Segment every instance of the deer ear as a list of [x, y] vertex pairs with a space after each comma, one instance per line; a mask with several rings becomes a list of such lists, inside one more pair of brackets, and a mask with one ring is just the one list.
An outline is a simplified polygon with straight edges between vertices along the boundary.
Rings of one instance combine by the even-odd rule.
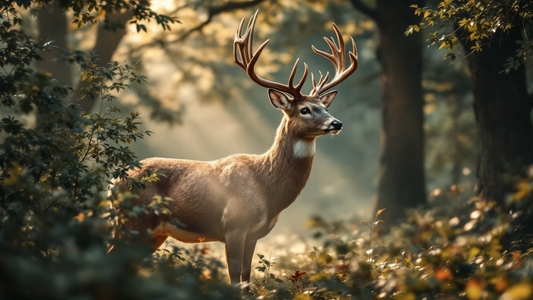
[[270, 100], [272, 104], [276, 109], [285, 110], [289, 109], [290, 107], [290, 101], [288, 97], [283, 93], [273, 89], [268, 89], [268, 95]]
[[337, 95], [338, 91], [332, 91], [328, 93], [323, 95], [319, 98], [322, 103], [323, 104], [327, 107], [329, 107], [329, 106], [335, 97]]

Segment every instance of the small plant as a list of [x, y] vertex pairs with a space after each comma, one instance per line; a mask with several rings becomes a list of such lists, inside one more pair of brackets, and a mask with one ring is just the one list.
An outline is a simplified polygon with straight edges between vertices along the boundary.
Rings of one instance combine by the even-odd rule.
[[299, 270], [296, 270], [293, 275], [290, 276], [286, 276], [287, 279], [293, 283], [297, 290], [298, 291], [300, 290], [301, 286], [298, 285], [298, 282], [303, 278], [306, 273]]
[[372, 247], [371, 249], [372, 237], [374, 231], [379, 224], [380, 223], [384, 223], [384, 221], [383, 220], [379, 220], [378, 217], [381, 213], [385, 211], [386, 210], [385, 208], [377, 211], [376, 213], [374, 222], [371, 223], [366, 220], [364, 220], [360, 221], [361, 224], [365, 224], [370, 230], [369, 235], [369, 244], [367, 253], [368, 257], [368, 262], [371, 262], [372, 258], [371, 255], [373, 251]]
[[277, 258], [272, 258], [270, 253], [270, 255], [269, 259], [265, 259], [265, 256], [261, 254], [257, 254], [260, 260], [259, 259], [259, 263], [260, 265], [255, 269], [265, 274], [265, 281], [267, 285], [270, 283], [270, 279], [274, 280], [278, 282], [282, 282], [281, 280], [277, 278], [274, 274], [270, 273], [270, 268], [275, 264], [274, 261]]

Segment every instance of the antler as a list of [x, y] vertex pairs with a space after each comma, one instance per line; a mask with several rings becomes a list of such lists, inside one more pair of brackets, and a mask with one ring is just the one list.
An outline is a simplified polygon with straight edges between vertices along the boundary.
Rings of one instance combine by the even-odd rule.
[[353, 52], [349, 52], [351, 63], [350, 67], [346, 70], [346, 56], [345, 43], [339, 29], [334, 22], [333, 25], [338, 40], [339, 46], [338, 48], [333, 38], [329, 39], [325, 36], [324, 39], [327, 43], [332, 51], [332, 54], [319, 50], [312, 46], [312, 48], [315, 53], [325, 57], [332, 62], [335, 67], [335, 75], [331, 82], [327, 83], [329, 76], [329, 71], [325, 77], [321, 74], [318, 84], [315, 81], [313, 73], [312, 76], [313, 89], [310, 94], [310, 96], [318, 96], [322, 93], [330, 89], [346, 79], [348, 77], [358, 68], [358, 62], [357, 47], [352, 37], [351, 40], [353, 47]]
[[270, 41], [271, 40], [266, 40], [254, 54], [252, 49], [253, 39], [253, 33], [258, 12], [257, 10], [250, 20], [243, 36], [242, 33], [243, 26], [245, 19], [242, 20], [236, 33], [233, 46], [234, 58], [235, 63], [245, 70], [250, 78], [255, 82], [263, 87], [272, 88], [290, 95], [295, 99], [300, 99], [306, 97], [300, 92], [305, 82], [308, 72], [308, 66], [304, 62], [305, 70], [303, 76], [299, 83], [295, 87], [293, 82], [299, 61], [299, 59], [297, 59], [294, 65], [287, 85], [265, 79], [257, 75], [254, 70], [255, 64], [263, 50]]

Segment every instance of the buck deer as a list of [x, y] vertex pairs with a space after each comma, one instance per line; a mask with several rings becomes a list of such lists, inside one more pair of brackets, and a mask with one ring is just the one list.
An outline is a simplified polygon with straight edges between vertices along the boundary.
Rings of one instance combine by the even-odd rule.
[[[277, 222], [280, 213], [293, 202], [303, 189], [309, 177], [315, 152], [315, 139], [323, 135], [340, 133], [343, 124], [328, 113], [327, 109], [338, 91], [325, 92], [343, 81], [355, 71], [358, 65], [356, 46], [352, 38], [353, 52], [348, 52], [352, 64], [346, 69], [346, 53], [344, 40], [337, 26], [333, 24], [339, 45], [332, 39], [324, 38], [331, 49], [332, 54], [312, 48], [314, 52], [330, 60], [335, 67], [335, 77], [328, 83], [329, 73], [320, 77], [317, 84], [312, 77], [313, 88], [309, 95], [304, 95], [301, 91], [308, 73], [307, 65], [299, 83], [295, 87], [293, 82], [298, 64], [298, 59], [293, 68], [287, 85], [265, 79], [255, 73], [254, 67], [269, 40], [265, 41], [254, 53], [252, 49], [253, 33], [257, 17], [257, 11], [250, 19], [246, 31], [242, 36], [244, 18], [240, 24], [234, 40], [234, 62], [243, 69], [254, 82], [268, 89], [268, 95], [273, 106], [282, 111], [284, 115], [276, 133], [275, 141], [270, 150], [261, 155], [237, 154], [212, 161], [201, 161], [161, 158], [150, 158], [142, 161], [142, 168], [129, 172], [131, 177], [139, 176], [147, 169], [163, 171], [165, 176], [138, 193], [140, 204], [148, 204], [156, 194], [174, 199], [169, 206], [171, 213], [167, 219], [152, 215], [129, 220], [126, 226], [141, 233], [152, 228], [153, 235], [149, 237], [155, 252], [169, 236], [186, 243], [217, 241], [225, 243], [230, 279], [232, 283], [249, 282], [253, 254], [257, 240], [268, 234]], [[185, 227], [174, 226], [168, 221], [172, 218], [178, 219]]]

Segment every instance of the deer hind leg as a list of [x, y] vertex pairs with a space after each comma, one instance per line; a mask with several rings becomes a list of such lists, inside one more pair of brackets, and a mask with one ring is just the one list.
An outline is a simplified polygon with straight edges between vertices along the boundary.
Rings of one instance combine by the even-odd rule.
[[[253, 240], [255, 241], [247, 241], [245, 245], [243, 258], [242, 263], [242, 267], [241, 276], [242, 282], [245, 282], [250, 283], [251, 266], [254, 252], [257, 241], [258, 240]], [[248, 284], [248, 286], [244, 289], [245, 293], [248, 293], [250, 289]]]
[[244, 253], [246, 233], [237, 231], [232, 231], [225, 234], [225, 238], [226, 250], [226, 255], [229, 272], [230, 279], [231, 283], [239, 283], [241, 280], [241, 276], [243, 257]]

